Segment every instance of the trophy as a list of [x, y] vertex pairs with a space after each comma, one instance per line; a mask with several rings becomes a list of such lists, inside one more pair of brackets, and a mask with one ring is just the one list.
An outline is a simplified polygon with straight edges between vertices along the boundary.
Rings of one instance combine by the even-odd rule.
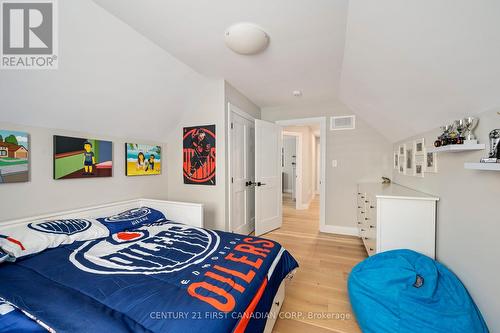
[[454, 129], [454, 132], [452, 133], [453, 139], [452, 143], [455, 144], [463, 144], [465, 139], [464, 136], [465, 128], [465, 120], [462, 119], [454, 121], [453, 125]]
[[478, 123], [478, 118], [468, 117], [464, 119], [463, 120], [465, 128], [464, 136], [465, 138], [465, 144], [477, 144], [477, 141], [473, 133], [473, 131], [476, 127]]
[[435, 148], [436, 147], [445, 146], [451, 143], [450, 140], [450, 133], [452, 130], [452, 126], [450, 125], [444, 125], [446, 126], [441, 126], [440, 128], [443, 132], [434, 143]]
[[489, 136], [490, 142], [490, 149], [489, 156], [490, 157], [481, 159], [482, 164], [483, 163], [500, 163], [500, 129], [495, 129], [490, 132]]

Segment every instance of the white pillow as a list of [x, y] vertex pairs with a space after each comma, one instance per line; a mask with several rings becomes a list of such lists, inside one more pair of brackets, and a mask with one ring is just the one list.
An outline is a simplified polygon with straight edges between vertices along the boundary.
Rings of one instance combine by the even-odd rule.
[[41, 252], [48, 248], [54, 248], [66, 244], [70, 244], [76, 241], [84, 241], [107, 237], [109, 233], [108, 229], [98, 221], [93, 219], [63, 219], [59, 220], [38, 221], [28, 224], [0, 227], [0, 257], [2, 257], [2, 251], [8, 254], [9, 258], [3, 258], [10, 261], [29, 255]]

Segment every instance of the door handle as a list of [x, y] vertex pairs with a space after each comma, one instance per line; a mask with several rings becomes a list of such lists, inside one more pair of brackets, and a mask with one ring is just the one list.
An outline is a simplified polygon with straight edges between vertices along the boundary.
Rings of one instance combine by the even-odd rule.
[[267, 185], [265, 183], [258, 182], [257, 181], [256, 186], [260, 187], [261, 186]]

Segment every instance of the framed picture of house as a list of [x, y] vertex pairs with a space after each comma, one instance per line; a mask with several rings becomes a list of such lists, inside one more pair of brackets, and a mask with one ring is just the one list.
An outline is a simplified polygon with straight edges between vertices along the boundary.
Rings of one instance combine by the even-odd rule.
[[0, 130], [0, 183], [8, 183], [25, 182], [29, 181], [29, 169], [30, 165], [29, 160], [29, 134], [25, 132], [6, 130]]

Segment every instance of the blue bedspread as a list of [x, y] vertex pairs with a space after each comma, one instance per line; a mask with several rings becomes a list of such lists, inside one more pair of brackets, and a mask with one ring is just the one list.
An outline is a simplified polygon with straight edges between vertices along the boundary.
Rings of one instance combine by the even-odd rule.
[[[132, 231], [120, 232], [105, 239], [85, 242], [78, 242], [46, 251], [27, 259], [0, 265], [0, 296], [20, 308], [34, 316], [58, 332], [122, 332], [203, 333], [259, 332], [263, 330], [266, 318], [255, 319], [248, 315], [255, 311], [268, 311], [281, 281], [298, 265], [291, 255], [276, 242], [253, 237], [196, 228], [170, 222], [163, 222], [141, 227]], [[2, 332], [2, 320], [0, 316], [0, 332]]]

